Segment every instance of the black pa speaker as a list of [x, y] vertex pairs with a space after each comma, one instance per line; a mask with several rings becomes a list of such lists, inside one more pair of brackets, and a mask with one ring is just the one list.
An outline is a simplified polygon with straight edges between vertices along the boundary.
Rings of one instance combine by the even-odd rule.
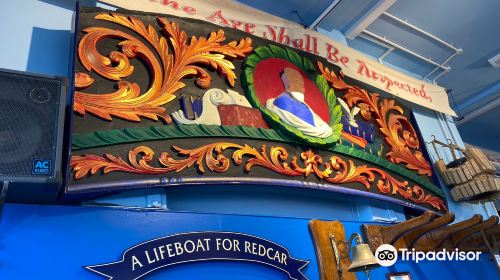
[[0, 182], [10, 181], [6, 198], [7, 202], [50, 202], [56, 199], [62, 184], [62, 160], [64, 121], [68, 83], [65, 78], [45, 76], [13, 71], [0, 70]]

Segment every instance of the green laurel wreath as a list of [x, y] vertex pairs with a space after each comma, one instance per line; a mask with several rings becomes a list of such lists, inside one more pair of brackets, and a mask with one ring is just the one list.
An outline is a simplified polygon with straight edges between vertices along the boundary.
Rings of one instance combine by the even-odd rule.
[[[331, 145], [339, 141], [340, 135], [342, 128], [341, 120], [342, 112], [340, 105], [338, 105], [334, 91], [328, 84], [325, 78], [318, 74], [312, 63], [306, 58], [301, 56], [293, 50], [286, 48], [287, 49], [274, 45], [257, 47], [252, 55], [248, 56], [243, 67], [242, 76], [242, 85], [245, 91], [246, 96], [253, 107], [258, 108], [262, 113], [265, 118], [273, 128], [278, 129], [291, 136], [315, 146], [320, 146]], [[261, 104], [255, 92], [253, 76], [255, 68], [258, 63], [269, 58], [278, 58], [286, 60], [294, 64], [306, 73], [315, 83], [325, 98], [329, 111], [330, 120], [329, 125], [332, 129], [332, 134], [326, 138], [321, 138], [303, 134], [300, 130], [281, 121], [279, 117]]]

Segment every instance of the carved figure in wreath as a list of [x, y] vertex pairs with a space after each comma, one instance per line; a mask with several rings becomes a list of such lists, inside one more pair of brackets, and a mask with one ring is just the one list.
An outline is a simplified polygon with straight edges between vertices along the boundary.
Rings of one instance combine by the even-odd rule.
[[305, 90], [303, 76], [296, 70], [287, 66], [281, 75], [281, 79], [286, 90], [276, 98], [271, 98], [266, 101], [266, 108], [273, 112], [279, 117], [282, 122], [295, 127], [306, 135], [322, 138], [328, 138], [332, 133], [332, 128], [315, 113], [304, 100], [304, 94]]

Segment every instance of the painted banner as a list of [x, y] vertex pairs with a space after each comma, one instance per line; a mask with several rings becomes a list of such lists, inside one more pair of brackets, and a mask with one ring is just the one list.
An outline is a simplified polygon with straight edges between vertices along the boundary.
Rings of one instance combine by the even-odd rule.
[[126, 9], [167, 14], [203, 20], [225, 27], [230, 27], [298, 49], [326, 58], [330, 62], [341, 67], [344, 75], [351, 77], [416, 104], [454, 116], [457, 114], [450, 108], [445, 89], [436, 85], [419, 80], [385, 66], [376, 61], [345, 45], [332, 40], [326, 36], [297, 24], [230, 0], [138, 0], [134, 1], [122, 0], [103, 0], [103, 2]]
[[238, 261], [259, 263], [273, 267], [287, 273], [290, 279], [299, 280], [308, 280], [301, 271], [309, 262], [291, 257], [287, 249], [282, 246], [265, 239], [241, 233], [225, 232], [196, 232], [192, 233], [184, 233], [167, 236], [142, 243], [130, 248], [124, 252], [120, 261], [98, 265], [86, 266], [88, 270], [109, 278], [117, 280], [138, 279], [152, 272], [161, 268], [178, 264], [203, 261]]

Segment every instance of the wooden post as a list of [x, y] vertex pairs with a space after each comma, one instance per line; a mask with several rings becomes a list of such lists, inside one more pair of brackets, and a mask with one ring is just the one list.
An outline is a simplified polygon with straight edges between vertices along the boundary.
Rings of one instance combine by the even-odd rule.
[[[327, 221], [313, 220], [309, 222], [309, 227], [315, 247], [321, 280], [353, 280], [357, 279], [356, 274], [347, 270], [351, 263], [349, 253], [347, 247], [346, 237], [344, 228], [341, 222], [337, 221]], [[340, 269], [337, 269], [337, 264], [335, 254], [330, 237], [331, 234], [334, 238], [337, 249], [340, 262]]]

